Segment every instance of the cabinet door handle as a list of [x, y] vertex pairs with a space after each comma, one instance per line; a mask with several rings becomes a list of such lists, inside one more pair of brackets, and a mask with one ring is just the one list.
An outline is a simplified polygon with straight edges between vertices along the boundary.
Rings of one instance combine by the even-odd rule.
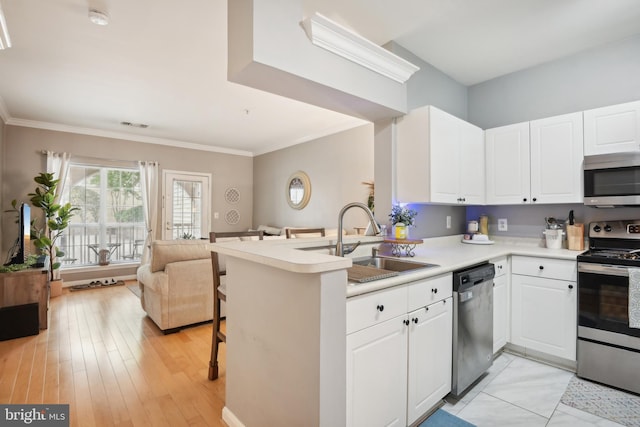
[[438, 290], [437, 288], [432, 288], [432, 293], [437, 294]]
[[534, 197], [532, 200], [534, 202], [538, 201], [536, 200], [538, 199]]
[[406, 319], [402, 321], [404, 322], [403, 323], [407, 326], [411, 323], [408, 321], [410, 320]]
[[418, 319], [416, 318], [412, 318], [413, 323], [416, 324], [418, 323]]
[[544, 266], [540, 265], [539, 268], [539, 270], [543, 270], [544, 268]]
[[429, 307], [427, 306], [425, 306], [425, 311], [429, 311]]
[[377, 308], [377, 310], [381, 312], [384, 311], [384, 305], [378, 305]]
[[569, 284], [568, 287], [569, 289], [573, 289], [573, 285], [571, 284]]
[[523, 202], [527, 202], [527, 198], [523, 198]]

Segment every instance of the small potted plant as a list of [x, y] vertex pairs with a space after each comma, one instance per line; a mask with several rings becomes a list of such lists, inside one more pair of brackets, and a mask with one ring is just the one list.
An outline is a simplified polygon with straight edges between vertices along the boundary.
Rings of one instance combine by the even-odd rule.
[[406, 239], [408, 236], [408, 228], [414, 225], [415, 218], [417, 215], [417, 211], [408, 208], [404, 206], [394, 205], [389, 216], [391, 223], [395, 228], [395, 235], [396, 239]]

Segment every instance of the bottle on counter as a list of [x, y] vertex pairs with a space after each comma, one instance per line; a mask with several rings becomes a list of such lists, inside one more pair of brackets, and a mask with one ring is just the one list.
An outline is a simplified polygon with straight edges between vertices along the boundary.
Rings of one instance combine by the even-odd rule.
[[481, 215], [479, 219], [479, 233], [484, 235], [488, 235], [488, 216], [486, 215]]

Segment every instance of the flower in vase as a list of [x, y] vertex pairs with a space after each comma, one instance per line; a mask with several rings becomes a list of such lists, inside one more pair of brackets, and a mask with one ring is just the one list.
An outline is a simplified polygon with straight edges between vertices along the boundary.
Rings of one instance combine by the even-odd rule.
[[417, 211], [408, 208], [403, 206], [398, 205], [394, 205], [389, 216], [390, 220], [393, 225], [401, 223], [409, 227], [414, 225], [415, 218], [417, 215]]

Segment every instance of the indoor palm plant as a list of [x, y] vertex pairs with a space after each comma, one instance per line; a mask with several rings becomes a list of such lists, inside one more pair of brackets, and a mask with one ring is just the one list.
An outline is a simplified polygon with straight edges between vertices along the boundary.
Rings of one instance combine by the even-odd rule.
[[36, 222], [32, 227], [32, 240], [36, 248], [43, 254], [49, 256], [48, 271], [48, 276], [53, 287], [53, 282], [56, 278], [54, 272], [60, 267], [61, 263], [55, 259], [65, 255], [56, 245], [57, 241], [68, 226], [74, 211], [78, 210], [78, 208], [72, 207], [71, 203], [61, 204], [56, 201], [55, 195], [59, 180], [55, 179], [53, 173], [41, 173], [33, 179], [38, 185], [33, 193], [28, 194], [32, 206], [40, 208], [43, 211], [45, 223], [43, 229], [39, 229], [35, 226]]
[[389, 216], [391, 223], [395, 228], [395, 237], [398, 239], [407, 239], [408, 228], [414, 225], [415, 218], [417, 215], [417, 211], [407, 208], [406, 206], [394, 205]]

